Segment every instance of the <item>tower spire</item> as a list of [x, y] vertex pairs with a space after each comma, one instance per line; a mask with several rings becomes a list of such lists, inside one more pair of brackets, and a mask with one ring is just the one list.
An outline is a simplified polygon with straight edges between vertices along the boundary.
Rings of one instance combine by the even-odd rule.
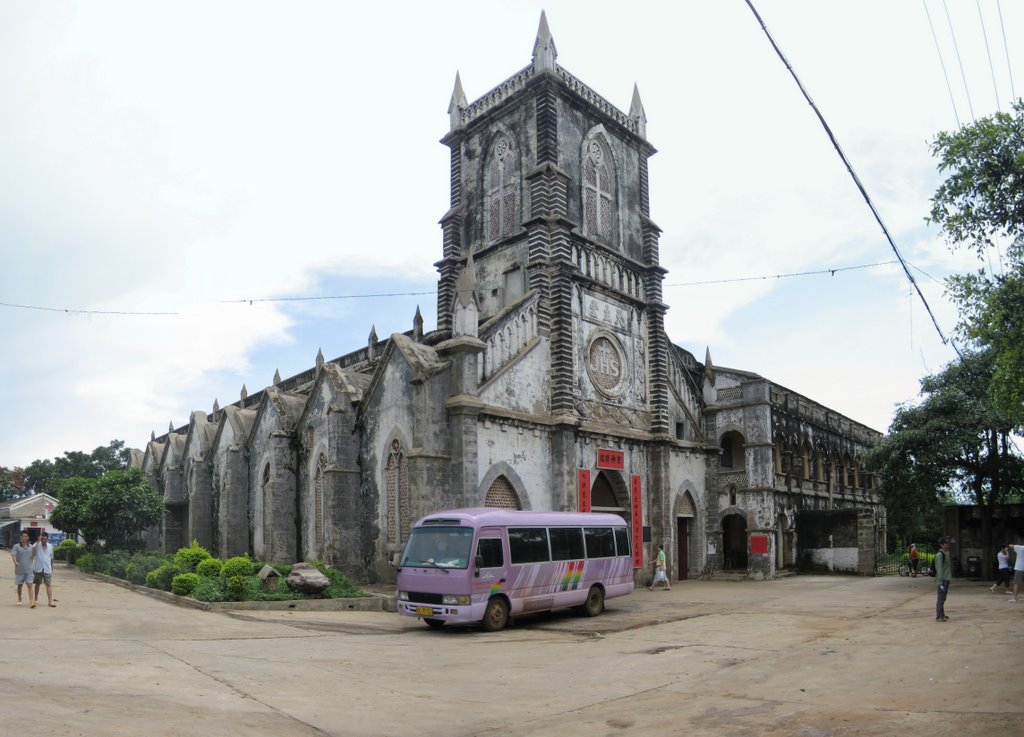
[[542, 9], [538, 31], [533, 50], [533, 64], [536, 72], [547, 70], [554, 71], [557, 52], [554, 41], [549, 28], [545, 13]]
[[637, 123], [637, 132], [641, 137], [646, 139], [646, 124], [647, 120], [643, 105], [639, 93], [638, 87], [635, 83], [629, 113], [629, 117]]
[[453, 90], [448, 110], [450, 117], [450, 128], [453, 130], [461, 126], [463, 121], [462, 116], [463, 112], [468, 106], [468, 102], [463, 89], [459, 72], [457, 71]]

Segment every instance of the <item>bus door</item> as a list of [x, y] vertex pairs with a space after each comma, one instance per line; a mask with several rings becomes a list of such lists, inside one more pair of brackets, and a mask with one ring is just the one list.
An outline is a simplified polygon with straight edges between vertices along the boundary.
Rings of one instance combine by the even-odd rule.
[[474, 570], [472, 584], [473, 602], [485, 601], [492, 595], [500, 591], [506, 592], [508, 585], [507, 577], [508, 571], [508, 559], [502, 527], [487, 527], [480, 530], [473, 564]]

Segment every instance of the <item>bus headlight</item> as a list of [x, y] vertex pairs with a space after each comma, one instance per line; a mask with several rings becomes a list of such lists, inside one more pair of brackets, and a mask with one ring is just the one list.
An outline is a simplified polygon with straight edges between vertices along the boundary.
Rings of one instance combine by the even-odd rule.
[[443, 605], [470, 605], [470, 596], [466, 595], [444, 595], [442, 601]]
[[404, 591], [399, 591], [398, 594], [398, 598], [403, 601], [408, 601], [410, 600], [409, 593], [410, 592]]

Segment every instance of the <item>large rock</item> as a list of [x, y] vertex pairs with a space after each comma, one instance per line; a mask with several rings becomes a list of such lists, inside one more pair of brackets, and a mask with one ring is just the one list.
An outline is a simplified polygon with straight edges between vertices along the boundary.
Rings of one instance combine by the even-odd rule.
[[296, 563], [292, 568], [286, 579], [286, 584], [291, 590], [305, 594], [318, 594], [325, 590], [330, 584], [329, 579], [316, 568], [308, 563]]

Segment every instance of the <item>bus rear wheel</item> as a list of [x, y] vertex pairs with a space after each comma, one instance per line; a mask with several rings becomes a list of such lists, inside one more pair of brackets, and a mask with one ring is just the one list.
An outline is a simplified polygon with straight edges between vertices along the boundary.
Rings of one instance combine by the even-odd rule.
[[586, 599], [582, 607], [582, 612], [585, 616], [592, 617], [596, 616], [603, 612], [604, 608], [604, 591], [598, 586], [592, 586], [589, 591]]
[[484, 630], [492, 632], [504, 629], [508, 621], [508, 607], [505, 601], [499, 597], [495, 597], [490, 599], [487, 605], [482, 622]]
[[445, 625], [445, 621], [440, 619], [424, 618], [424, 622], [432, 629], [439, 629]]

